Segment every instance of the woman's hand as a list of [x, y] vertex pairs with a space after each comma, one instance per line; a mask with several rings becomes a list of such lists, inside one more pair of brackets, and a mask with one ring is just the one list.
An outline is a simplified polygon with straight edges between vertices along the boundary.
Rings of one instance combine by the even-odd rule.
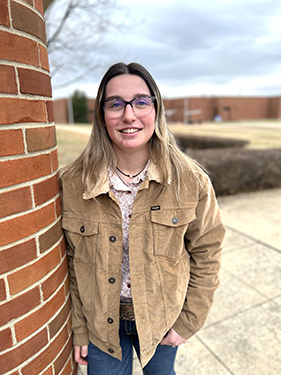
[[168, 333], [167, 336], [164, 337], [160, 343], [160, 345], [177, 346], [186, 342], [187, 340], [178, 335], [174, 329], [172, 328], [171, 328]]
[[88, 361], [87, 363], [86, 359], [88, 352], [88, 346], [75, 346], [74, 344], [74, 358], [77, 363], [84, 365], [88, 365]]

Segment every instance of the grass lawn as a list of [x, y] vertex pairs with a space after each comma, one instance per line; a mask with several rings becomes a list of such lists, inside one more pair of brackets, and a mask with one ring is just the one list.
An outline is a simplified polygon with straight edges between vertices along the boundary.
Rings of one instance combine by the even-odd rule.
[[[263, 121], [250, 121], [240, 122], [218, 123], [210, 123], [186, 125], [180, 123], [170, 124], [169, 127], [173, 134], [188, 134], [204, 136], [219, 136], [227, 138], [246, 139], [251, 143], [247, 147], [256, 149], [273, 148], [281, 148], [281, 121], [271, 120], [265, 120]], [[59, 164], [62, 167], [74, 161], [83, 151], [89, 139], [92, 125], [63, 125], [57, 124], [57, 137]]]

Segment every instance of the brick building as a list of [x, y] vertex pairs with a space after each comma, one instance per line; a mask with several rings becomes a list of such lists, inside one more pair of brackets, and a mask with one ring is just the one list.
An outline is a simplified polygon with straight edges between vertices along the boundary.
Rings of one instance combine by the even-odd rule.
[[[281, 97], [227, 97], [215, 98], [199, 97], [197, 98], [164, 99], [164, 103], [166, 112], [167, 120], [170, 122], [204, 122], [213, 121], [215, 116], [219, 115], [223, 121], [233, 121], [257, 119], [281, 119]], [[54, 115], [57, 123], [69, 123], [69, 108], [70, 102], [66, 99], [54, 100]], [[94, 99], [88, 99], [89, 117], [89, 122], [92, 122], [92, 116], [94, 105]]]
[[[185, 122], [212, 121], [218, 114], [223, 121], [233, 121], [257, 119], [281, 119], [281, 97], [233, 97], [211, 98], [205, 98], [167, 99], [164, 102], [168, 120], [172, 122]], [[183, 114], [186, 110], [186, 115]]]

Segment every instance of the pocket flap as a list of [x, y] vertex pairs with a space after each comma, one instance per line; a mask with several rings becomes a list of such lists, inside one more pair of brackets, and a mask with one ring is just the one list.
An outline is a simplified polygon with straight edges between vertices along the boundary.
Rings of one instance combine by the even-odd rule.
[[171, 227], [177, 227], [188, 224], [189, 223], [196, 219], [195, 207], [188, 207], [190, 208], [178, 209], [166, 209], [168, 210], [163, 209], [155, 211], [151, 211], [151, 221], [155, 223], [160, 224]]
[[62, 219], [62, 228], [67, 231], [80, 234], [80, 235], [84, 236], [88, 236], [93, 235], [98, 233], [98, 224], [97, 222], [88, 220], [82, 217], [76, 217], [72, 216], [64, 215]]

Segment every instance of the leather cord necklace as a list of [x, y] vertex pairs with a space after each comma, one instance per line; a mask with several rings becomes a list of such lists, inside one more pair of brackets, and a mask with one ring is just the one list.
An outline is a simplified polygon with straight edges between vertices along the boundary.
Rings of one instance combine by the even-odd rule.
[[145, 168], [145, 167], [139, 172], [138, 173], [134, 175], [126, 174], [123, 172], [116, 166], [116, 169], [123, 175], [130, 178], [134, 178], [138, 176]]
[[128, 187], [129, 187], [129, 186], [122, 178], [116, 170], [116, 174], [118, 177], [123, 183], [125, 185]]

